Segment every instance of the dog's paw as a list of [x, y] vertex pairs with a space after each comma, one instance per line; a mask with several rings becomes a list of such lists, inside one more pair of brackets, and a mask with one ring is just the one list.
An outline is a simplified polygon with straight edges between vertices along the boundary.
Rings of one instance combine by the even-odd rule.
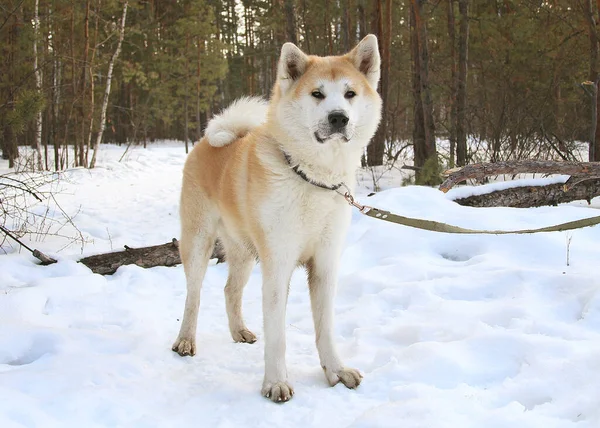
[[232, 332], [232, 337], [235, 342], [246, 343], [247, 343], [251, 344], [256, 342], [257, 338], [255, 334], [250, 331], [246, 329], [244, 329], [236, 332]]
[[333, 386], [340, 382], [344, 384], [347, 388], [354, 389], [358, 387], [361, 382], [363, 377], [358, 370], [350, 368], [343, 367], [336, 371], [332, 371], [324, 367], [325, 374], [327, 378], [330, 385]]
[[173, 345], [172, 348], [173, 351], [178, 353], [181, 356], [194, 356], [196, 353], [196, 346], [195, 339], [191, 338], [178, 338]]
[[286, 402], [290, 400], [294, 394], [294, 391], [290, 384], [282, 380], [277, 382], [264, 382], [262, 390], [262, 395], [276, 403], [281, 403]]

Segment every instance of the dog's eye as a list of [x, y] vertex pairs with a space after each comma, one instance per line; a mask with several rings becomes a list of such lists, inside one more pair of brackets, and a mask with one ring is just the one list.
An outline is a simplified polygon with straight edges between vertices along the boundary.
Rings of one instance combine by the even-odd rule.
[[354, 98], [357, 94], [353, 91], [350, 90], [345, 93], [345, 98], [348, 99]]
[[311, 94], [314, 98], [319, 99], [324, 99], [325, 97], [325, 95], [321, 92], [317, 90], [316, 90], [311, 93]]

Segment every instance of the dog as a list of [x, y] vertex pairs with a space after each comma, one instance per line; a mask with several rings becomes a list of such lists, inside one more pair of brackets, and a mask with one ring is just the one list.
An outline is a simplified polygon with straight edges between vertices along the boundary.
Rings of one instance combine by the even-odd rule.
[[215, 240], [221, 239], [229, 269], [225, 289], [226, 307], [231, 335], [235, 342], [254, 343], [257, 337], [246, 327], [242, 314], [242, 292], [257, 258], [261, 266], [264, 323], [265, 369], [262, 394], [275, 402], [287, 402], [295, 393], [288, 379], [286, 360], [285, 316], [290, 278], [297, 265], [307, 268], [310, 298], [320, 364], [330, 385], [342, 382], [347, 388], [357, 388], [362, 378], [360, 372], [343, 364], [334, 344], [333, 302], [336, 288], [339, 262], [346, 232], [351, 220], [351, 208], [342, 195], [354, 190], [357, 170], [366, 147], [377, 129], [381, 114], [381, 99], [377, 91], [380, 74], [380, 57], [376, 36], [368, 35], [346, 55], [323, 57], [307, 55], [291, 42], [282, 46], [275, 82], [269, 102], [256, 98], [241, 98], [209, 122], [204, 136], [188, 156], [184, 168], [180, 206], [181, 228], [180, 253], [186, 277], [187, 289], [182, 325], [172, 350], [183, 356], [196, 354], [196, 333], [201, 287]]

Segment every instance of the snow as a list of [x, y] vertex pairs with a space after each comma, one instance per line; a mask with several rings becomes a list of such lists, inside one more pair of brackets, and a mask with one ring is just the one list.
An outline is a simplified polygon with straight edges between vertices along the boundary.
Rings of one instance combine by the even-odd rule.
[[[327, 386], [316, 353], [305, 273], [299, 269], [292, 278], [287, 317], [287, 364], [297, 395], [286, 405], [276, 405], [260, 396], [263, 368], [260, 268], [255, 267], [243, 299], [247, 324], [260, 338], [255, 345], [233, 343], [229, 335], [223, 294], [227, 265], [210, 265], [204, 284], [198, 331], [198, 355], [183, 359], [169, 349], [179, 329], [186, 287], [182, 267], [144, 269], [134, 266], [121, 267], [114, 276], [97, 276], [75, 261], [81, 256], [81, 243], [63, 237], [78, 235], [71, 224], [42, 241], [33, 236], [26, 242], [60, 259], [58, 264], [38, 267], [29, 254], [5, 243], [0, 258], [0, 427], [155, 427], [182, 426], [390, 427], [595, 428], [600, 426], [600, 283], [598, 273], [600, 227], [537, 235], [472, 236], [436, 234], [378, 221], [355, 212], [342, 258], [336, 309], [336, 340], [347, 365], [361, 369], [365, 380], [357, 390]], [[163, 243], [178, 235], [178, 196], [184, 155], [182, 146], [172, 143], [130, 150], [124, 162], [117, 162], [124, 148], [103, 146], [96, 170], [73, 169], [65, 173], [56, 198], [82, 234], [84, 255], [120, 248]], [[369, 198], [366, 178], [358, 193], [361, 202], [404, 215], [447, 222], [468, 228], [495, 229], [532, 228], [598, 215], [597, 208], [572, 205], [526, 209], [460, 207], [436, 189], [414, 186], [387, 189]], [[63, 213], [48, 203], [48, 222], [55, 229]], [[570, 265], [565, 264], [568, 246]]]

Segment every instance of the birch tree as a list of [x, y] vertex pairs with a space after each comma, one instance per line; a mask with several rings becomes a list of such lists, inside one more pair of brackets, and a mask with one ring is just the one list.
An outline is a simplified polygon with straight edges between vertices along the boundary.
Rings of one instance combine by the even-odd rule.
[[[38, 53], [39, 28], [40, 24], [39, 17], [39, 0], [35, 0], [33, 24], [34, 30], [33, 45], [34, 65], [33, 65], [35, 76], [36, 86], [36, 90], [41, 98], [42, 96], [42, 78], [41, 69], [39, 68]], [[41, 146], [42, 142], [42, 111], [40, 108], [36, 114], [35, 125], [35, 140], [34, 138], [35, 162], [36, 168], [39, 170], [45, 169], [42, 160]]]
[[100, 127], [93, 149], [93, 154], [88, 168], [94, 168], [96, 163], [97, 154], [98, 148], [102, 140], [106, 123], [106, 114], [111, 88], [111, 84], [113, 73], [115, 63], [119, 55], [124, 37], [125, 31], [126, 16], [127, 16], [128, 1], [126, 0], [124, 3], [121, 21], [119, 31], [119, 37], [117, 47], [110, 60], [107, 75], [106, 84], [100, 118]]

